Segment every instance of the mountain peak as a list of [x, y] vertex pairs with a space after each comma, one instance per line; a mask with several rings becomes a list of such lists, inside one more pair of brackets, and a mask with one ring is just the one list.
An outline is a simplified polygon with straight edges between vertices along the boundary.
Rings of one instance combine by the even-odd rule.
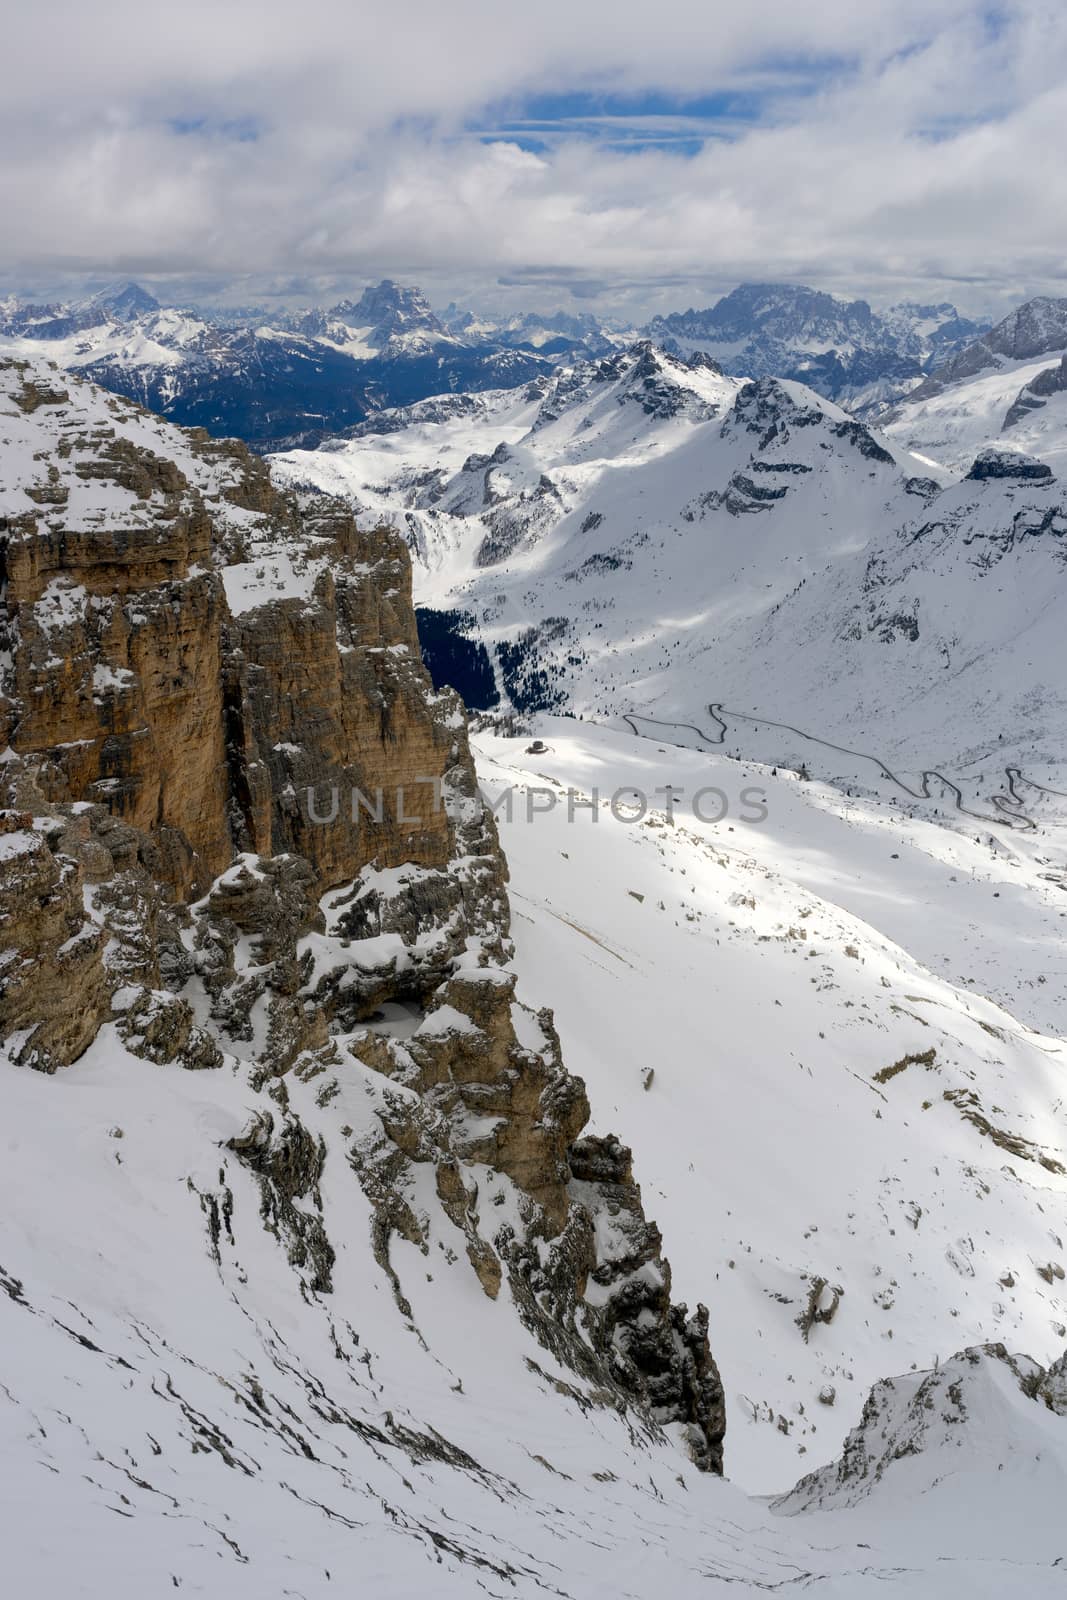
[[[343, 319], [357, 326], [370, 326], [388, 334], [422, 329], [435, 332], [444, 332], [443, 327], [420, 289], [401, 285], [390, 279], [383, 279], [376, 285], [368, 286], [354, 306], [350, 301], [341, 303], [346, 309]], [[332, 309], [331, 316], [339, 311], [340, 307]]]
[[862, 299], [850, 300], [800, 284], [751, 282], [742, 284], [708, 308], [661, 316], [648, 325], [647, 333], [668, 350], [678, 354], [704, 350], [720, 360], [726, 372], [749, 377], [783, 377], [797, 380], [850, 407], [870, 407], [920, 378], [931, 365], [975, 337], [981, 326], [961, 318], [954, 306], [900, 306], [881, 314]]
[[121, 284], [107, 287], [92, 296], [86, 304], [90, 307], [104, 311], [117, 320], [123, 322], [132, 321], [161, 309], [160, 302], [148, 291], [132, 280]]
[[601, 360], [596, 369], [597, 376], [613, 380], [620, 378], [639, 379], [662, 375], [667, 375], [678, 381], [693, 372], [706, 371], [721, 375], [722, 370], [716, 361], [705, 352], [699, 351], [688, 357], [662, 348], [650, 338], [642, 338]]
[[870, 329], [875, 316], [867, 302], [860, 300], [849, 302], [827, 293], [801, 285], [756, 282], [742, 284], [704, 311], [692, 310], [661, 319], [670, 330], [686, 331], [684, 325], [698, 321], [709, 331], [714, 330], [720, 339], [738, 339], [761, 333], [769, 333], [776, 337], [794, 337], [799, 326], [821, 336], [842, 337], [842, 330]]
[[1067, 350], [1067, 298], [1037, 296], [1017, 307], [990, 330], [964, 346], [915, 392], [914, 398], [924, 399], [938, 393], [948, 384], [972, 377], [991, 368], [996, 368], [1004, 361], [1023, 361]]
[[648, 417], [662, 422], [685, 414], [692, 420], [705, 420], [718, 413], [731, 387], [723, 383], [721, 370], [711, 358], [701, 354], [693, 359], [664, 350], [649, 339], [642, 339], [595, 362], [583, 362], [564, 369], [545, 393], [545, 400], [534, 427], [540, 428], [558, 420], [562, 413], [584, 404], [609, 385], [619, 406], [636, 402]]

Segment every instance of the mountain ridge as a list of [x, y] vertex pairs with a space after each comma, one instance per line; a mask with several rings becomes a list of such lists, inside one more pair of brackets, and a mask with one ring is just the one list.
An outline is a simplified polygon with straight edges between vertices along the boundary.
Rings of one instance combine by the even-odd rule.
[[[498, 690], [519, 708], [613, 717], [636, 711], [706, 726], [707, 703], [719, 700], [862, 751], [872, 718], [880, 730], [881, 760], [910, 769], [916, 793], [925, 782], [919, 769], [952, 771], [972, 797], [981, 776], [971, 754], [988, 742], [984, 719], [996, 716], [997, 750], [986, 750], [984, 782], [1001, 781], [1010, 762], [1057, 789], [1053, 745], [1067, 722], [1056, 682], [1050, 601], [1063, 584], [1064, 490], [1052, 470], [1014, 449], [977, 453], [960, 480], [792, 380], [730, 378], [702, 356], [685, 361], [645, 342], [609, 358], [442, 415], [394, 413], [388, 428], [327, 449], [276, 457], [280, 474], [345, 496], [363, 515], [391, 513], [414, 551], [420, 605], [476, 617], [473, 634], [494, 656]], [[1007, 610], [998, 596], [1009, 570], [1020, 591]], [[1014, 671], [1012, 636], [1025, 640], [1026, 672]], [[848, 679], [851, 694], [832, 697], [828, 686]]]
[[796, 284], [752, 283], [739, 286], [711, 307], [655, 318], [646, 331], [655, 342], [683, 353], [701, 349], [725, 363], [728, 370], [753, 377], [776, 376], [805, 382], [829, 398], [868, 407], [919, 382], [928, 367], [950, 358], [952, 351], [981, 331], [981, 324], [962, 318], [954, 306], [906, 303], [878, 313], [864, 300], [850, 301]]
[[[637, 336], [584, 313], [522, 313], [495, 319], [449, 308], [439, 317], [417, 287], [386, 279], [364, 289], [360, 297], [301, 311], [211, 313], [164, 305], [136, 283], [118, 283], [67, 304], [28, 304], [11, 297], [0, 303], [0, 337], [16, 355], [44, 355], [186, 425], [204, 426], [216, 436], [234, 433], [261, 451], [310, 444], [346, 431], [384, 408], [421, 401], [441, 393], [475, 392], [531, 380], [566, 363], [605, 358]], [[864, 301], [848, 302], [802, 286], [745, 284], [704, 312], [675, 313], [655, 319], [642, 334], [682, 356], [703, 349], [733, 373], [795, 377], [855, 406], [879, 405], [914, 385], [933, 361], [943, 359], [981, 325], [961, 319], [953, 306], [902, 305], [880, 315]]]
[[904, 397], [883, 408], [878, 419], [890, 435], [914, 449], [930, 453], [957, 470], [986, 446], [1036, 454], [1061, 472], [1067, 470], [1067, 403], [1058, 398], [1063, 394], [1063, 363], [1067, 355], [1067, 301], [1040, 297], [1022, 304], [980, 339], [968, 345]]

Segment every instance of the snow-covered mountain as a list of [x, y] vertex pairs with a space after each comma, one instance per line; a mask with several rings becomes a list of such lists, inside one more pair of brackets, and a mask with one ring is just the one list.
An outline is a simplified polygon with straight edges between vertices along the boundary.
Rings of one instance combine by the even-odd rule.
[[240, 436], [260, 449], [290, 441], [311, 443], [344, 430], [387, 405], [407, 403], [449, 389], [468, 391], [519, 383], [551, 370], [552, 362], [536, 353], [480, 337], [466, 338], [447, 332], [419, 292], [386, 280], [365, 292], [359, 300], [266, 323], [254, 318], [223, 322], [175, 308], [163, 308], [137, 285], [125, 285], [69, 306], [36, 306], [9, 299], [0, 303], [0, 347], [20, 356], [43, 356], [184, 425], [205, 427], [214, 436]]
[[[293, 470], [172, 426], [43, 364], [0, 363], [3, 805], [0, 815], [0, 1428], [4, 1573], [13, 1590], [140, 1599], [147, 1594], [473, 1596], [607, 1600], [811, 1590], [834, 1600], [1050, 1599], [1062, 1591], [1067, 1230], [1062, 837], [1049, 804], [1032, 830], [927, 815], [875, 774], [852, 791], [732, 756], [693, 728], [543, 717], [524, 735], [494, 724], [474, 735], [477, 784], [461, 709], [420, 671], [403, 542], [322, 495], [292, 493]], [[578, 581], [589, 638], [612, 613], [607, 579], [645, 592], [645, 624], [684, 630], [735, 561], [739, 616], [759, 611], [756, 572], [817, 548], [840, 571], [879, 504], [946, 499], [937, 530], [899, 541], [902, 561], [933, 539], [951, 592], [971, 596], [952, 554], [992, 575], [1048, 534], [1015, 518], [1012, 544], [981, 542], [980, 495], [1040, 496], [1049, 480], [987, 456], [965, 485], [897, 482], [912, 463], [798, 384], [744, 383], [641, 346], [592, 368], [407, 420], [425, 471], [439, 440], [455, 531], [475, 579], [531, 580], [555, 533], [524, 513], [510, 556], [481, 548], [497, 506], [598, 494], [608, 523], [631, 501], [660, 563], [676, 552], [642, 496], [690, 494], [688, 592], [655, 593], [655, 566], [597, 561]], [[300, 791], [344, 781], [366, 801], [323, 821]], [[451, 462], [478, 428], [508, 433], [500, 461]], [[368, 451], [378, 471], [403, 430], [363, 436], [324, 462]], [[421, 816], [392, 796], [422, 783]], [[725, 1481], [714, 1468], [726, 1404]]]
[[992, 368], [1002, 369], [1010, 363], [1029, 361], [1067, 348], [1067, 300], [1038, 297], [1021, 305], [981, 337], [969, 343], [941, 366], [923, 385], [923, 393], [931, 393]]
[[488, 318], [450, 306], [444, 314], [444, 322], [452, 331], [465, 337], [491, 338], [510, 347], [524, 349], [555, 358], [572, 360], [605, 355], [627, 342], [624, 336], [588, 313], [572, 314], [561, 311], [553, 313], [522, 313], [503, 320]]
[[990, 445], [1034, 454], [1060, 472], [1067, 468], [1067, 367], [1067, 300], [1040, 298], [1026, 303], [924, 380], [905, 399], [886, 410], [882, 419], [887, 433], [904, 446], [931, 454], [951, 467], [962, 470], [981, 448]]
[[835, 787], [772, 765], [740, 760], [678, 728], [636, 722], [639, 730], [537, 714], [522, 741], [487, 728], [473, 738], [483, 790], [495, 804], [514, 895], [516, 959], [526, 981], [552, 993], [561, 1040], [602, 1114], [637, 1151], [683, 1295], [700, 1279], [714, 1285], [712, 1333], [727, 1395], [727, 1472], [761, 1492], [835, 1456], [878, 1376], [930, 1367], [962, 1343], [1000, 1341], [1047, 1364], [1065, 1352], [1067, 1204], [1062, 1097], [1067, 1055], [1067, 981], [1058, 960], [1064, 932], [1067, 801], [1045, 809], [1040, 837], [909, 812], [905, 796]]
[[825, 396], [856, 408], [868, 407], [918, 384], [924, 372], [938, 366], [982, 330], [981, 325], [962, 317], [951, 304], [927, 305], [905, 303], [877, 313], [865, 300], [848, 301], [804, 286], [747, 282], [708, 308], [658, 317], [647, 327], [648, 336], [665, 348], [679, 353], [708, 352], [728, 371], [753, 377], [770, 376], [800, 380]]
[[[510, 394], [486, 395], [446, 420], [393, 417], [400, 430], [366, 435], [342, 446], [280, 457], [278, 472], [345, 496], [362, 514], [391, 518], [404, 530], [417, 561], [417, 595], [425, 606], [461, 614], [459, 626], [489, 649], [499, 689], [515, 704], [613, 718], [635, 713], [688, 723], [772, 763], [804, 753], [810, 768], [879, 788], [888, 769], [930, 811], [952, 801], [953, 783], [969, 809], [994, 821], [1040, 797], [1032, 788], [1023, 802], [1007, 767], [1036, 783], [1061, 790], [1067, 702], [1062, 684], [1058, 620], [1066, 583], [1067, 494], [1048, 468], [1013, 451], [987, 454], [959, 481], [794, 382], [725, 377], [702, 357], [688, 363], [643, 345]], [[804, 743], [804, 733], [856, 754]]]
[[440, 572], [445, 588], [532, 541], [556, 524], [568, 509], [556, 470], [571, 471], [569, 494], [583, 496], [613, 462], [625, 468], [689, 437], [692, 423], [716, 418], [742, 385], [702, 355], [689, 359], [667, 356], [645, 341], [597, 362], [583, 363], [519, 388], [470, 396], [443, 397], [367, 420], [349, 441], [328, 441], [318, 452], [295, 451], [274, 458], [276, 472], [345, 494], [365, 515], [396, 515], [403, 507], [408, 538], [422, 567]]
[[334, 344], [339, 348], [361, 360], [381, 358], [399, 359], [410, 353], [425, 354], [438, 344], [451, 342], [445, 329], [420, 291], [385, 280], [365, 290], [359, 301], [344, 300], [325, 310], [317, 309], [291, 320], [298, 331]]
[[[451, 307], [439, 318], [419, 289], [384, 279], [353, 299], [296, 313], [232, 312], [223, 317], [162, 305], [136, 283], [118, 284], [68, 304], [35, 305], [11, 297], [0, 302], [0, 345], [21, 356], [44, 356], [185, 425], [203, 426], [215, 436], [237, 435], [261, 449], [314, 445], [325, 437], [345, 434], [367, 417], [444, 393], [472, 393], [531, 381], [566, 363], [609, 357], [635, 338], [584, 313], [521, 313], [498, 319]], [[799, 378], [821, 393], [863, 410], [900, 396], [981, 329], [948, 306], [903, 305], [879, 314], [863, 301], [848, 302], [803, 287], [744, 284], [707, 311], [688, 311], [653, 320], [647, 336], [677, 356], [706, 352], [728, 373]]]

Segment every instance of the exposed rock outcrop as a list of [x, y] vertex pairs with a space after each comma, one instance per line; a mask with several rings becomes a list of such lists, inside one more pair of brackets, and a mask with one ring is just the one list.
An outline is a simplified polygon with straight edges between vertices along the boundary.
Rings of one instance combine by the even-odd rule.
[[[257, 1180], [262, 1224], [281, 1243], [308, 1299], [332, 1293], [337, 1244], [330, 1237], [324, 1175], [351, 1168], [369, 1204], [373, 1255], [414, 1327], [399, 1241], [456, 1259], [458, 1243], [486, 1294], [495, 1300], [506, 1282], [525, 1326], [572, 1379], [576, 1401], [632, 1411], [637, 1427], [677, 1426], [698, 1466], [722, 1470], [723, 1394], [708, 1343], [708, 1312], [671, 1304], [671, 1273], [618, 1140], [580, 1137], [590, 1115], [584, 1084], [566, 1071], [551, 1014], [522, 1006], [510, 967], [505, 862], [477, 785], [458, 699], [433, 693], [419, 657], [405, 545], [391, 530], [361, 531], [343, 508], [320, 497], [280, 493], [245, 448], [184, 433], [75, 381], [10, 362], [0, 366], [0, 518], [7, 650], [0, 714], [7, 747], [0, 794], [0, 1032], [14, 1061], [52, 1070], [75, 1061], [100, 1034], [147, 1065], [240, 1072], [256, 1107], [246, 1128], [223, 1145]], [[212, 1254], [221, 1262], [236, 1201], [220, 1170], [218, 1188], [198, 1189]]]
[[1022, 388], [1006, 414], [1002, 429], [1004, 433], [1035, 411], [1043, 408], [1052, 396], [1067, 390], [1067, 354], [1058, 365], [1043, 369], [1026, 385]]
[[912, 392], [910, 399], [922, 400], [940, 393], [948, 386], [1000, 365], [1005, 361], [1031, 360], [1047, 354], [1062, 351], [1067, 343], [1067, 299], [1037, 297], [1020, 306], [978, 339], [957, 352]]
[[685, 1305], [671, 1305], [671, 1267], [662, 1257], [660, 1230], [645, 1218], [640, 1190], [633, 1177], [631, 1151], [614, 1137], [586, 1136], [574, 1144], [568, 1156], [572, 1175], [571, 1194], [600, 1219], [600, 1230], [611, 1243], [602, 1244], [590, 1273], [594, 1291], [588, 1296], [601, 1304], [604, 1330], [628, 1378], [647, 1392], [658, 1420], [680, 1422], [686, 1427], [692, 1453], [700, 1465], [721, 1472], [726, 1410], [722, 1385], [708, 1347], [708, 1309], [700, 1304], [691, 1318]]
[[102, 955], [104, 931], [85, 916], [82, 901], [83, 878], [76, 860], [53, 853], [46, 835], [34, 830], [30, 815], [9, 810], [0, 813], [0, 1031], [16, 1059], [47, 1070], [75, 1058], [89, 1045], [110, 1006]]
[[[899, 1480], [904, 1493], [919, 1497], [945, 1472], [944, 1456], [974, 1460], [986, 1451], [1002, 1466], [1018, 1449], [1014, 1415], [1026, 1412], [1031, 1404], [1060, 1417], [1067, 1415], [1067, 1353], [1046, 1369], [1026, 1356], [1010, 1354], [1002, 1343], [967, 1348], [933, 1369], [882, 1380], [870, 1390], [859, 1424], [850, 1431], [839, 1459], [803, 1478], [789, 1493], [775, 1502], [775, 1510], [791, 1513], [813, 1508], [827, 1509], [857, 1504], [872, 1494], [887, 1477]], [[1028, 1435], [1021, 1446], [1029, 1464], [1034, 1443]]]
[[[176, 893], [207, 882], [228, 865], [235, 843], [266, 855], [292, 849], [310, 858], [326, 884], [343, 881], [366, 859], [443, 865], [451, 845], [439, 788], [461, 725], [453, 710], [426, 697], [411, 603], [409, 566], [401, 539], [385, 530], [363, 533], [340, 507], [279, 495], [263, 465], [242, 446], [181, 433], [114, 401], [101, 403], [85, 385], [52, 386], [24, 364], [7, 362], [1, 371], [11, 459], [27, 462], [17, 481], [0, 485], [0, 529], [8, 631], [18, 642], [0, 704], [0, 722], [14, 751], [28, 760], [47, 800], [91, 799], [152, 837], [161, 854], [161, 874]], [[335, 797], [338, 817], [329, 827], [312, 819], [329, 813]]]
[[1053, 476], [1051, 469], [1047, 464], [1021, 452], [988, 446], [979, 453], [966, 476], [970, 480], [1005, 479], [1032, 482], [1050, 482]]

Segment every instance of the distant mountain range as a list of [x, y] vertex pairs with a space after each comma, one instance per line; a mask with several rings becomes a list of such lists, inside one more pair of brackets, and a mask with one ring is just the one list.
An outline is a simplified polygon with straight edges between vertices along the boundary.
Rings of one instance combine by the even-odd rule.
[[655, 318], [644, 330], [612, 326], [587, 313], [526, 313], [494, 320], [451, 305], [438, 316], [419, 289], [384, 279], [353, 300], [269, 316], [253, 308], [223, 315], [164, 305], [137, 283], [124, 283], [68, 303], [37, 304], [12, 297], [0, 301], [0, 351], [50, 359], [180, 424], [246, 440], [260, 453], [315, 447], [329, 439], [392, 431], [418, 418], [407, 409], [419, 405], [426, 423], [477, 409], [479, 395], [553, 381], [558, 372], [613, 358], [642, 339], [682, 362], [698, 357], [727, 375], [799, 381], [868, 422], [877, 422], [907, 449], [930, 455], [950, 468], [964, 468], [982, 445], [998, 439], [1045, 458], [1067, 444], [1067, 300], [1034, 298], [991, 328], [961, 315], [953, 305], [905, 303], [883, 310], [796, 285], [743, 284], [709, 307]]
[[645, 330], [610, 326], [589, 315], [525, 313], [494, 321], [451, 305], [438, 317], [420, 290], [384, 279], [353, 301], [269, 317], [254, 309], [225, 316], [165, 305], [138, 284], [126, 283], [71, 303], [35, 304], [14, 298], [0, 301], [0, 346], [22, 355], [43, 355], [181, 424], [202, 426], [215, 436], [237, 435], [262, 451], [315, 444], [348, 431], [386, 410], [437, 396], [508, 388], [551, 374], [557, 366], [608, 356], [643, 335], [679, 357], [704, 351], [728, 374], [792, 376], [860, 412], [896, 399], [955, 358], [986, 330], [948, 305], [902, 305], [885, 312], [799, 286], [745, 284], [709, 308], [657, 317]]
[[572, 315], [561, 311], [550, 315], [523, 313], [500, 322], [478, 317], [470, 311], [461, 312], [452, 304], [444, 314], [445, 325], [453, 332], [468, 338], [483, 337], [497, 341], [509, 347], [531, 351], [550, 358], [566, 360], [582, 355], [594, 356], [608, 353], [620, 343], [620, 331], [606, 327], [590, 314]]
[[447, 330], [418, 291], [385, 280], [354, 302], [347, 299], [329, 308], [283, 317], [272, 327], [250, 317], [233, 324], [209, 320], [199, 313], [162, 306], [134, 283], [72, 305], [32, 305], [13, 299], [0, 302], [0, 344], [17, 354], [44, 355], [180, 424], [203, 427], [216, 436], [237, 435], [260, 449], [298, 443], [309, 445], [349, 427], [387, 405], [404, 404], [439, 392], [507, 387], [551, 370], [550, 359], [480, 335], [473, 339]]
[[[424, 405], [363, 426], [357, 439], [274, 459], [275, 475], [345, 498], [364, 522], [389, 520], [404, 530], [416, 563], [416, 597], [481, 651], [451, 640], [464, 694], [485, 683], [488, 656], [500, 696], [522, 710], [567, 711], [603, 720], [633, 712], [713, 730], [712, 701], [794, 729], [816, 728], [834, 747], [805, 758], [867, 782], [879, 769], [839, 751], [870, 751], [874, 729], [880, 759], [913, 771], [930, 751], [955, 772], [974, 812], [995, 817], [978, 789], [1014, 760], [1027, 773], [1059, 757], [1067, 716], [1060, 671], [1067, 496], [1049, 466], [1014, 447], [977, 442], [961, 479], [890, 434], [878, 433], [793, 379], [728, 377], [704, 352], [680, 358], [642, 341], [602, 361], [579, 364], [509, 392], [466, 397], [466, 404], [432, 416]], [[774, 729], [755, 746], [767, 762], [785, 761], [803, 739]], [[448, 645], [435, 623], [438, 655]]]
[[861, 410], [911, 388], [983, 333], [986, 326], [962, 316], [953, 305], [904, 303], [879, 314], [864, 300], [849, 301], [801, 286], [774, 284], [743, 284], [709, 308], [655, 318], [646, 332], [668, 352], [685, 355], [699, 349], [713, 356], [726, 371], [757, 377], [774, 375], [804, 382], [824, 396]]

